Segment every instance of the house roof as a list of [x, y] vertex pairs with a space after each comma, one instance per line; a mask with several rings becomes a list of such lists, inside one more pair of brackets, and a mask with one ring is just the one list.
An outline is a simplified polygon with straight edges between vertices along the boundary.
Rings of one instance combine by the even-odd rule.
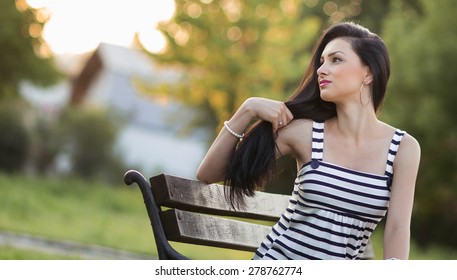
[[96, 78], [98, 73], [104, 69], [120, 76], [131, 78], [136, 77], [151, 83], [164, 82], [174, 82], [181, 78], [181, 74], [174, 69], [164, 68], [155, 63], [152, 58], [147, 55], [144, 51], [136, 48], [128, 48], [105, 43], [101, 43], [88, 59], [81, 71], [73, 80], [73, 87], [71, 95], [71, 104], [78, 104], [83, 101], [88, 93], [87, 91]]
[[105, 43], [101, 43], [96, 50], [95, 54], [100, 56], [100, 58], [104, 65], [104, 67], [108, 68], [120, 74], [131, 76], [129, 75], [139, 76], [145, 78], [150, 78], [157, 69], [155, 69], [152, 59], [144, 52], [138, 49], [134, 48], [127, 48], [119, 46], [109, 44]]

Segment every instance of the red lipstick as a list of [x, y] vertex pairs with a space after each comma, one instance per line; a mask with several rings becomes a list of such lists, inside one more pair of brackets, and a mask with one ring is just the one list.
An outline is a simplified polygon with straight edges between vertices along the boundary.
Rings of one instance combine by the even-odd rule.
[[322, 80], [319, 82], [319, 86], [322, 87], [324, 87], [331, 83], [331, 81], [327, 80]]

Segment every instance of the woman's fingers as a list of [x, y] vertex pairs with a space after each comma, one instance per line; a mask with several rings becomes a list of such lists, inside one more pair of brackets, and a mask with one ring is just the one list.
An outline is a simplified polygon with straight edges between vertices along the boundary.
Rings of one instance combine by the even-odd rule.
[[269, 120], [272, 124], [273, 130], [275, 132], [279, 129], [285, 126], [292, 120], [293, 120], [293, 116], [292, 114], [285, 104], [281, 102], [277, 103], [278, 108], [277, 106], [276, 116]]
[[246, 104], [248, 111], [252, 112], [254, 117], [258, 118], [265, 121], [269, 121], [272, 125], [273, 131], [276, 132], [280, 128], [285, 126], [293, 119], [293, 115], [287, 107], [284, 102], [282, 102], [264, 98], [258, 98], [254, 97], [248, 99]]

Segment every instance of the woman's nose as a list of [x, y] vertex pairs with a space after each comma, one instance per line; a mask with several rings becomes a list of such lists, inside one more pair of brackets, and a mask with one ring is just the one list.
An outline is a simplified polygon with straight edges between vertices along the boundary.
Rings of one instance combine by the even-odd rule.
[[317, 74], [318, 76], [325, 75], [329, 72], [327, 72], [326, 64], [324, 62], [317, 70]]

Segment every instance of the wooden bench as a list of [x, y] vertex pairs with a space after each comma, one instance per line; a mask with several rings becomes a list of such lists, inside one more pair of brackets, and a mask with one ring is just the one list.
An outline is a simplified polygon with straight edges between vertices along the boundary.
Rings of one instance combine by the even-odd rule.
[[[246, 198], [247, 208], [242, 211], [234, 211], [225, 198], [224, 192], [225, 186], [217, 184], [207, 184], [197, 181], [163, 174], [152, 177], [148, 181], [139, 171], [131, 170], [124, 174], [124, 180], [127, 185], [136, 183], [140, 188], [151, 224], [157, 248], [159, 259], [175, 260], [190, 259], [174, 249], [168, 241], [172, 241], [254, 252], [271, 230], [271, 226], [262, 224], [272, 224], [277, 221], [288, 205], [289, 196], [258, 191], [255, 196]], [[370, 243], [363, 258], [370, 259], [375, 257]]]

